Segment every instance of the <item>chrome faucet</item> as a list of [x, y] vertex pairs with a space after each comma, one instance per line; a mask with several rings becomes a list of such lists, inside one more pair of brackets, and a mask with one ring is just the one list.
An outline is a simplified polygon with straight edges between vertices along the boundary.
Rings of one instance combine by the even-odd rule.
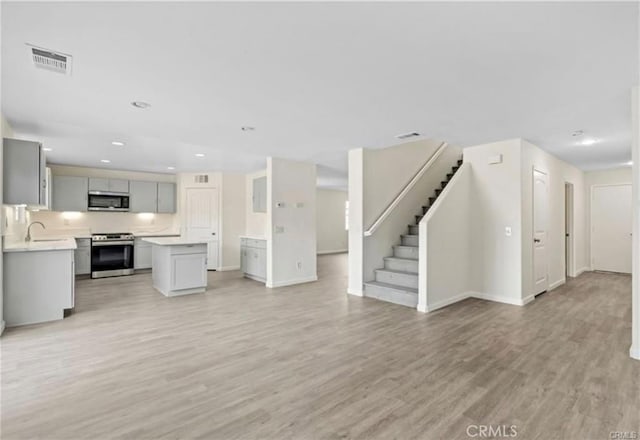
[[29, 225], [27, 229], [27, 234], [25, 238], [26, 243], [27, 242], [30, 242], [31, 240], [30, 228], [35, 224], [37, 224], [41, 225], [43, 229], [46, 229], [45, 225], [41, 222], [39, 221], [35, 221], [30, 224]]

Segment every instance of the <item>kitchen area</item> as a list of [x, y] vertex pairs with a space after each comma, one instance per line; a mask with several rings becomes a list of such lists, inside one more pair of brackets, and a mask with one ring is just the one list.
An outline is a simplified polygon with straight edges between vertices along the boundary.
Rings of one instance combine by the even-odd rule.
[[[61, 319], [75, 310], [75, 278], [99, 279], [153, 271], [153, 284], [159, 292], [169, 296], [206, 291], [208, 270], [218, 270], [218, 243], [215, 230], [206, 236], [195, 234], [179, 222], [176, 175], [171, 174], [145, 173], [63, 166], [46, 163], [46, 148], [41, 143], [11, 139], [3, 139], [3, 214], [4, 320], [7, 327], [37, 323]], [[165, 248], [170, 249], [168, 259], [153, 257], [163, 253]], [[155, 279], [168, 275], [161, 288]], [[161, 246], [156, 240], [171, 240]]]

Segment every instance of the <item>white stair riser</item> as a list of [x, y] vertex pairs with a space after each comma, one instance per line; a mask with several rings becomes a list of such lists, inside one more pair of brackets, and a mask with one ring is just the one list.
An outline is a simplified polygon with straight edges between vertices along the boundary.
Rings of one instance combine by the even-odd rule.
[[386, 259], [384, 265], [385, 265], [385, 269], [401, 271], [418, 273], [418, 261], [410, 260], [392, 260]]
[[404, 287], [408, 287], [418, 289], [418, 274], [402, 274], [393, 272], [383, 271], [378, 270], [375, 277], [376, 281], [384, 283], [391, 284]]
[[419, 227], [416, 225], [410, 225], [409, 228], [409, 234], [414, 235], [418, 235], [419, 233]]
[[411, 246], [419, 246], [419, 238], [416, 234], [415, 236], [402, 236], [401, 241], [402, 245]]
[[417, 259], [419, 254], [419, 248], [417, 247], [406, 247], [394, 246], [394, 256], [400, 258], [410, 258]]
[[418, 299], [418, 295], [410, 292], [402, 292], [392, 289], [384, 288], [386, 287], [366, 285], [365, 288], [365, 296], [388, 302], [413, 308], [417, 307]]

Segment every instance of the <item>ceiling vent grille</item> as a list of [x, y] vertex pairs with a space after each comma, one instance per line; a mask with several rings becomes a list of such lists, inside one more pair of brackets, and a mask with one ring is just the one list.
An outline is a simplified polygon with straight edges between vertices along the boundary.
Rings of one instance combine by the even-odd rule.
[[195, 175], [194, 178], [195, 183], [208, 183], [209, 181], [209, 176], [206, 174], [202, 175]]
[[398, 139], [406, 139], [420, 136], [420, 133], [414, 132], [410, 132], [408, 133], [400, 134], [396, 136], [394, 136]]
[[67, 75], [71, 75], [72, 56], [53, 51], [46, 49], [33, 46], [30, 46], [32, 60], [35, 66], [39, 68]]

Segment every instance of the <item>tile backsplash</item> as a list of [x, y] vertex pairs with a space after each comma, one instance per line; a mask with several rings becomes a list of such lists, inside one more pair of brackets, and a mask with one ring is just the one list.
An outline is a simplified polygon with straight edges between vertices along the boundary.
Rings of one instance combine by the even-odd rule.
[[89, 235], [93, 233], [125, 232], [140, 233], [179, 233], [179, 223], [177, 214], [126, 213], [118, 212], [111, 213], [99, 212], [69, 212], [33, 211], [19, 212], [24, 209], [11, 206], [5, 206], [6, 226], [5, 234], [8, 240], [22, 240], [26, 234], [27, 225], [34, 221], [41, 221], [47, 228], [43, 230], [40, 226], [34, 226], [31, 231], [33, 237], [58, 235], [65, 236]]

